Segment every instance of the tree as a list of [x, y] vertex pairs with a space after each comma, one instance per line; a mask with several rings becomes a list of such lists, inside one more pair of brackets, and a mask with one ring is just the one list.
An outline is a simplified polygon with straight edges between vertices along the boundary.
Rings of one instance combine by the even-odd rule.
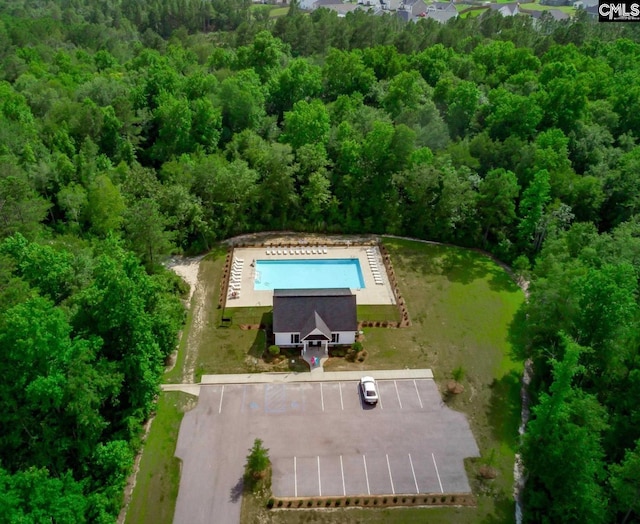
[[488, 114], [486, 118], [486, 125], [491, 137], [503, 140], [511, 135], [515, 135], [525, 139], [529, 138], [534, 135], [535, 131], [541, 120], [543, 115], [542, 109], [529, 97], [511, 93], [500, 86], [489, 93], [489, 99]]
[[329, 124], [329, 114], [324, 104], [319, 99], [314, 99], [310, 104], [303, 100], [298, 102], [294, 106], [293, 111], [286, 112], [284, 116], [284, 132], [282, 136], [283, 141], [290, 144], [294, 150], [306, 144], [317, 144], [326, 145], [329, 138], [330, 125]]
[[395, 118], [405, 109], [414, 110], [423, 105], [430, 97], [431, 90], [426, 82], [416, 70], [410, 71], [403, 71], [391, 79], [388, 84], [386, 92], [382, 98], [381, 104], [390, 115]]
[[323, 71], [323, 75], [326, 91], [326, 95], [333, 100], [342, 94], [348, 95], [357, 92], [367, 96], [375, 82], [375, 76], [372, 70], [364, 65], [362, 58], [362, 54], [359, 50], [349, 51], [342, 51], [333, 47], [327, 54]]
[[88, 219], [91, 225], [91, 230], [98, 235], [105, 236], [110, 232], [115, 232], [119, 230], [122, 224], [125, 207], [124, 200], [118, 187], [114, 185], [110, 178], [105, 174], [99, 174], [90, 185], [88, 193], [88, 205], [87, 209]]
[[262, 439], [256, 438], [253, 445], [250, 449], [250, 453], [247, 457], [247, 473], [252, 476], [254, 480], [257, 480], [264, 477], [269, 467], [270, 467], [269, 450], [264, 448]]
[[86, 513], [88, 509], [89, 502], [83, 491], [84, 483], [75, 481], [69, 471], [57, 477], [52, 476], [47, 469], [30, 468], [12, 475], [0, 467], [0, 500], [2, 500], [3, 519], [7, 522], [54, 522], [62, 524], [79, 524], [87, 522]]
[[523, 192], [519, 207], [520, 221], [518, 225], [518, 236], [520, 241], [525, 248], [532, 249], [534, 252], [539, 250], [544, 236], [544, 232], [541, 222], [546, 206], [550, 199], [550, 192], [549, 173], [545, 170], [541, 170], [536, 173], [531, 183]]
[[222, 113], [222, 122], [225, 129], [224, 139], [228, 140], [232, 133], [236, 133], [246, 129], [256, 129], [265, 113], [265, 95], [258, 75], [252, 70], [245, 70], [227, 78], [221, 83], [218, 98]]
[[79, 228], [81, 217], [86, 213], [86, 209], [88, 204], [87, 191], [80, 185], [73, 182], [65, 186], [57, 193], [57, 202], [61, 209], [64, 211], [69, 223], [72, 228]]
[[606, 498], [602, 484], [605, 474], [601, 435], [606, 426], [606, 412], [593, 396], [583, 392], [574, 383], [574, 378], [585, 370], [578, 362], [584, 349], [564, 336], [565, 351], [562, 361], [553, 361], [553, 379], [549, 394], [542, 393], [539, 401], [533, 410], [533, 416], [527, 427], [523, 449], [523, 454], [528, 476], [524, 500], [525, 505], [524, 518], [526, 522], [557, 522], [598, 524], [606, 522]]
[[481, 93], [476, 84], [468, 81], [461, 81], [452, 89], [448, 96], [448, 105], [446, 119], [449, 127], [450, 133], [453, 138], [466, 136], [473, 118], [479, 106]]
[[516, 176], [513, 172], [502, 169], [490, 170], [480, 183], [478, 189], [478, 195], [477, 210], [484, 228], [484, 241], [486, 246], [490, 232], [499, 239], [504, 238], [505, 228], [516, 219], [515, 206], [515, 201], [518, 196], [519, 190]]
[[9, 166], [0, 160], [0, 171], [4, 171], [0, 178], [0, 238], [19, 232], [30, 238], [36, 236], [40, 229], [40, 224], [45, 218], [50, 207], [50, 203], [38, 195], [28, 182], [25, 174], [18, 172], [16, 166]]
[[306, 60], [302, 58], [297, 58], [290, 61], [284, 69], [279, 70], [269, 84], [269, 104], [273, 112], [280, 116], [286, 111], [290, 111], [293, 107], [295, 103], [299, 101], [312, 99], [320, 95], [322, 90], [322, 71], [320, 67], [311, 64]]
[[631, 522], [640, 515], [640, 440], [638, 440], [635, 445], [634, 449], [626, 451], [623, 461], [619, 464], [611, 464], [610, 469], [611, 475], [610, 480], [612, 491], [613, 491], [615, 507], [619, 516], [625, 515], [620, 522], [624, 523]]
[[148, 276], [132, 253], [125, 252], [115, 239], [109, 238], [99, 246], [100, 252], [95, 258], [92, 282], [75, 297], [77, 308], [72, 319], [75, 331], [85, 337], [99, 337], [103, 342], [98, 356], [113, 364], [114, 370], [122, 376], [122, 386], [113, 402], [119, 405], [119, 409], [113, 413], [113, 431], [119, 431], [119, 438], [130, 439], [135, 432], [136, 423], [145, 419], [150, 412], [156, 395], [164, 360], [174, 349], [177, 331], [183, 319], [183, 311], [176, 298], [166, 294], [166, 283]]
[[167, 254], [171, 251], [173, 234], [167, 230], [168, 222], [167, 218], [161, 214], [156, 201], [149, 198], [144, 198], [133, 203], [126, 211], [124, 217], [124, 229], [132, 250], [137, 253], [148, 267], [153, 268], [157, 255]]
[[237, 60], [239, 69], [245, 69], [252, 68], [260, 77], [263, 83], [267, 81], [280, 67], [287, 53], [287, 47], [279, 39], [275, 37], [268, 31], [261, 31], [254, 37], [251, 46], [241, 47], [237, 50]]

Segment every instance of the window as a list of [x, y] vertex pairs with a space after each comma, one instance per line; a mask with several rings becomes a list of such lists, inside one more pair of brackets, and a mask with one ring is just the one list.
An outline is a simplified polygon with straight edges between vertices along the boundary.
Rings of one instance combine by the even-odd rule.
[[291, 344], [299, 344], [300, 342], [300, 335], [296, 333], [297, 334], [291, 334]]
[[331, 340], [332, 343], [339, 343], [339, 333], [332, 333]]

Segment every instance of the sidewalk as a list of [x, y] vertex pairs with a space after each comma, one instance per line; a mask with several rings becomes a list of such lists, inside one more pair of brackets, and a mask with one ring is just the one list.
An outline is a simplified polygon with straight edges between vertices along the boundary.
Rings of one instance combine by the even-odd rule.
[[390, 380], [433, 379], [432, 369], [403, 369], [401, 370], [378, 370], [356, 371], [320, 372], [313, 373], [307, 372], [275, 373], [223, 374], [217, 375], [203, 375], [200, 384], [162, 384], [162, 391], [181, 391], [198, 396], [201, 387], [209, 385], [240, 384], [283, 383], [348, 381], [357, 381], [363, 376], [370, 376], [377, 380]]

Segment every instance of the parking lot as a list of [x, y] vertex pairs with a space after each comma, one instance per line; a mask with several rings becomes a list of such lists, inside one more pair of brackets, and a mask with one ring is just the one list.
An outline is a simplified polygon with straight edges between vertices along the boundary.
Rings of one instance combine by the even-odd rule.
[[357, 381], [215, 385], [202, 387], [197, 407], [185, 415], [181, 428], [176, 453], [184, 462], [174, 522], [207, 522], [214, 510], [220, 522], [237, 522], [240, 483], [247, 454], [255, 438], [261, 438], [268, 449], [273, 467], [272, 489], [275, 497], [437, 493], [464, 493], [470, 491], [463, 464], [464, 457], [478, 456], [478, 449], [464, 414], [450, 410], [443, 404], [435, 383], [429, 379], [410, 380], [378, 380], [380, 401], [375, 407], [362, 403]]

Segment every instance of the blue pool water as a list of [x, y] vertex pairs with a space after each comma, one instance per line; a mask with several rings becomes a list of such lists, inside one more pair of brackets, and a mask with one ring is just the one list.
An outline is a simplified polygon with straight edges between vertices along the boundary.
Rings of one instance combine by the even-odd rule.
[[343, 288], [360, 289], [365, 288], [363, 275], [358, 259], [311, 259], [307, 260], [294, 259], [290, 260], [256, 260], [255, 266], [254, 290], [293, 289]]

